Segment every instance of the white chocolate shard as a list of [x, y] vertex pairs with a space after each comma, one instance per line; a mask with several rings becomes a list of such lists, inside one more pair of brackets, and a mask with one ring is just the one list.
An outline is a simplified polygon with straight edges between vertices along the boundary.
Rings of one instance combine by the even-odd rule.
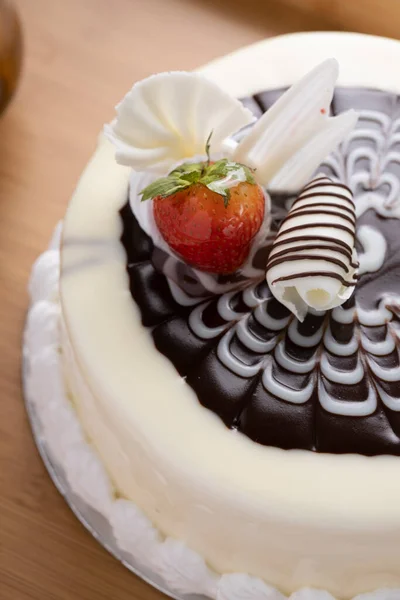
[[355, 243], [356, 215], [351, 191], [342, 184], [334, 182], [326, 176], [319, 176], [309, 183], [294, 202], [275, 239], [268, 259], [266, 278], [272, 294], [303, 322], [309, 308], [318, 311], [324, 311], [341, 305], [352, 295], [356, 284], [358, 264]]
[[287, 161], [283, 167], [273, 178], [268, 187], [276, 192], [283, 191], [288, 192], [300, 190], [307, 182], [321, 163], [348, 135], [354, 129], [359, 115], [353, 110], [349, 110], [336, 117], [327, 119], [325, 123], [318, 133], [317, 133]]
[[255, 169], [257, 182], [278, 191], [299, 190], [318, 167], [321, 162], [353, 129], [357, 120], [357, 113], [351, 110], [337, 117], [329, 117], [329, 111], [338, 74], [338, 62], [334, 59], [328, 59], [320, 64], [294, 85], [261, 117], [250, 131], [235, 148], [226, 146], [226, 150], [231, 152], [233, 160], [243, 163]]
[[105, 135], [116, 145], [116, 159], [119, 164], [130, 166], [137, 171], [151, 171], [162, 174], [168, 172], [173, 165], [182, 160], [199, 154], [204, 155], [207, 139], [211, 132], [210, 151], [214, 154], [221, 151], [223, 140], [255, 120], [251, 112], [238, 100], [226, 93], [214, 83], [198, 74], [183, 72], [170, 72], [157, 74], [135, 84], [122, 101], [116, 108], [117, 116], [113, 122], [105, 126]]

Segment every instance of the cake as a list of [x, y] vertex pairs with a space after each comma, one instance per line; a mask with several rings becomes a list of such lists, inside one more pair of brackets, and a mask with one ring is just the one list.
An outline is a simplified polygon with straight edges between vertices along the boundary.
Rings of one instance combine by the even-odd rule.
[[73, 490], [110, 523], [118, 546], [146, 568], [161, 576], [173, 594], [198, 594], [220, 600], [396, 600], [400, 598], [400, 368], [399, 356], [400, 274], [399, 218], [400, 214], [400, 81], [396, 68], [400, 47], [398, 42], [352, 34], [298, 34], [261, 42], [192, 73], [159, 74], [136, 84], [119, 105], [77, 187], [51, 245], [34, 266], [30, 288], [32, 302], [25, 333], [26, 393], [36, 410], [50, 454], [61, 464]]

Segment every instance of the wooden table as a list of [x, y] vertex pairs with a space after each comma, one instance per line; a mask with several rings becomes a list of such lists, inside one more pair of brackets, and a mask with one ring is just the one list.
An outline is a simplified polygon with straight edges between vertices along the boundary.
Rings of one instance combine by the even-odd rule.
[[329, 24], [285, 9], [270, 0], [38, 0], [18, 0], [17, 4], [25, 28], [26, 60], [22, 82], [15, 101], [0, 123], [0, 596], [1, 600], [107, 600], [158, 599], [161, 595], [133, 576], [98, 545], [75, 518], [51, 482], [35, 448], [22, 402], [20, 380], [20, 346], [27, 302], [26, 286], [32, 261], [45, 247], [56, 222], [62, 217], [78, 176], [94, 148], [96, 137], [102, 126], [113, 114], [112, 108], [135, 81], [153, 72], [172, 69], [191, 69], [215, 57], [273, 34], [305, 29], [327, 29]]

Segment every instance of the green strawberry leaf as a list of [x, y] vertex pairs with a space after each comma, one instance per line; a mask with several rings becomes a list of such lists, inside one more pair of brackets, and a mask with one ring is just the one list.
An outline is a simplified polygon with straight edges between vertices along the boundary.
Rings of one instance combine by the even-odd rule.
[[229, 172], [226, 167], [228, 162], [226, 158], [221, 160], [216, 162], [217, 163], [212, 164], [205, 169], [204, 173], [200, 179], [199, 182], [206, 186], [209, 183], [223, 179], [227, 176]]
[[222, 196], [224, 200], [225, 207], [229, 205], [230, 193], [229, 187], [238, 183], [245, 181], [252, 184], [256, 183], [254, 177], [253, 170], [245, 165], [231, 161], [227, 157], [210, 164], [210, 142], [213, 131], [211, 131], [207, 139], [206, 146], [207, 162], [189, 163], [184, 163], [170, 172], [168, 176], [159, 179], [149, 185], [140, 192], [143, 201], [160, 196], [164, 198], [183, 190], [194, 184], [199, 183], [206, 186], [212, 191]]
[[242, 164], [241, 165], [245, 173], [246, 177], [246, 182], [254, 185], [255, 183], [256, 185], [256, 181], [254, 177], [254, 171], [247, 166]]
[[150, 184], [140, 192], [141, 197], [142, 195], [141, 202], [155, 197], [160, 196], [164, 198], [183, 190], [191, 185], [191, 182], [177, 177], [171, 177], [167, 177], [161, 178]]
[[231, 162], [232, 163], [228, 163], [226, 168], [229, 173], [232, 173], [236, 171], [241, 171], [239, 170], [243, 169], [246, 179], [247, 184], [248, 183], [255, 184], [256, 182], [253, 174], [253, 170], [247, 166], [241, 163]]
[[184, 163], [177, 167], [169, 173], [168, 177], [177, 175], [180, 177], [194, 173], [198, 173], [200, 175], [203, 169], [204, 163]]
[[203, 163], [185, 163], [170, 173], [168, 177], [177, 177], [190, 183], [197, 183], [201, 176], [203, 169]]

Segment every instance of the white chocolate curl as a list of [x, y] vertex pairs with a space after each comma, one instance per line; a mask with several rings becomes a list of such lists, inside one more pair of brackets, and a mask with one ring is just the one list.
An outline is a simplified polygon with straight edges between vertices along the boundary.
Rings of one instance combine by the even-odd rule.
[[310, 308], [320, 312], [342, 305], [351, 295], [356, 285], [358, 264], [355, 246], [355, 208], [350, 190], [342, 184], [334, 182], [326, 176], [318, 176], [307, 185], [295, 201], [286, 218], [282, 223], [274, 242], [268, 259], [266, 279], [272, 294], [293, 313], [302, 322]]

